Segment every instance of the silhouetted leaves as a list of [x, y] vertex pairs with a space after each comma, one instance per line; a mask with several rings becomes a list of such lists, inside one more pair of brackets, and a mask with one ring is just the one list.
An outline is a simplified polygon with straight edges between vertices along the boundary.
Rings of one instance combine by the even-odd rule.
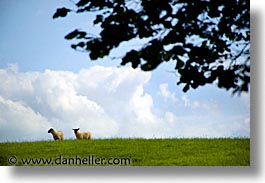
[[90, 0], [80, 0], [76, 5], [79, 7], [84, 6], [90, 2]]
[[53, 18], [64, 17], [68, 14], [67, 13], [71, 11], [72, 10], [62, 7], [64, 8], [58, 8], [54, 15], [53, 14]]
[[73, 31], [65, 36], [65, 39], [69, 40], [74, 38], [79, 39], [85, 38], [86, 34], [86, 32], [80, 31], [76, 29], [76, 30]]
[[124, 65], [130, 62], [132, 63], [132, 67], [134, 68], [138, 68], [137, 67], [140, 63], [140, 59], [137, 51], [136, 50], [132, 50], [126, 54], [125, 57], [123, 57], [121, 65]]
[[[119, 47], [120, 43], [132, 40], [136, 38], [140, 39], [147, 38], [149, 41], [137, 49], [132, 49], [124, 53], [121, 63], [123, 65], [130, 63], [133, 68], [139, 67], [145, 71], [150, 71], [156, 69], [162, 62], [175, 62], [175, 69], [179, 79], [176, 84], [184, 84], [183, 92], [187, 92], [191, 88], [195, 89], [206, 84], [214, 83], [219, 87], [228, 90], [232, 89], [233, 93], [240, 93], [249, 89], [250, 77], [250, 14], [249, 1], [245, 0], [176, 0], [81, 0], [76, 3], [76, 13], [93, 12], [95, 17], [92, 23], [101, 28], [100, 34], [93, 36], [86, 36], [94, 34], [89, 32], [89, 30], [83, 31], [76, 29], [65, 36], [65, 39], [69, 39], [81, 40], [76, 44], [70, 46], [75, 49], [80, 49], [88, 52], [91, 60], [96, 60], [108, 55], [112, 49]], [[56, 12], [52, 18], [65, 17], [70, 10], [66, 8], [59, 8]]]

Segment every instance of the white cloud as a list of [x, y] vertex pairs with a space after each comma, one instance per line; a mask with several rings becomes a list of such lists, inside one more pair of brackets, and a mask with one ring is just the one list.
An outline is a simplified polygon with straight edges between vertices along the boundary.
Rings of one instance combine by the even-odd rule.
[[[119, 135], [128, 136], [121, 131], [132, 129], [130, 125], [136, 123], [139, 125], [146, 123], [151, 123], [155, 121], [154, 117], [151, 110], [152, 106], [152, 97], [148, 94], [144, 93], [143, 86], [151, 77], [150, 73], [146, 73], [128, 68], [117, 69], [119, 68], [97, 66], [82, 70], [78, 73], [66, 71], [55, 71], [47, 70], [43, 73], [37, 72], [32, 73], [28, 72], [24, 73], [18, 72], [17, 66], [12, 65], [5, 69], [0, 70], [0, 81], [2, 84], [0, 87], [0, 94], [2, 103], [1, 114], [6, 107], [11, 110], [5, 111], [7, 116], [1, 115], [1, 122], [3, 131], [9, 123], [15, 124], [11, 128], [21, 131], [21, 126], [30, 123], [37, 123], [43, 119], [51, 126], [65, 131], [67, 137], [74, 138], [71, 128], [78, 127], [84, 130], [88, 129], [92, 131], [95, 137], [100, 137], [104, 138]], [[8, 103], [16, 104], [25, 108], [32, 112], [21, 112], [23, 116], [17, 114], [8, 107]], [[6, 136], [1, 134], [1, 140], [14, 140], [13, 136]], [[32, 126], [32, 130], [37, 131], [41, 130]], [[8, 116], [13, 116], [12, 120], [9, 120]], [[133, 131], [127, 135], [135, 135]], [[42, 131], [47, 131], [48, 125]], [[41, 138], [50, 138], [46, 135]], [[21, 117], [26, 120], [20, 120]], [[33, 117], [34, 115], [39, 117]]]
[[169, 91], [168, 85], [167, 83], [163, 83], [159, 85], [159, 89], [160, 89], [159, 93], [162, 97], [164, 100], [165, 101], [171, 100], [172, 102], [177, 103], [178, 101], [178, 100], [175, 95], [175, 94]]
[[196, 108], [200, 107], [200, 105], [198, 101], [192, 101], [194, 102], [190, 101], [190, 100], [187, 95], [182, 95], [181, 99], [184, 103], [184, 105], [185, 107]]
[[[0, 95], [0, 132], [1, 136], [0, 141], [17, 141], [34, 140], [35, 138], [44, 139], [44, 134], [51, 124], [42, 116], [31, 109], [30, 107], [26, 106], [19, 102], [14, 102], [10, 100], [3, 99]], [[45, 129], [45, 131], [42, 130]]]
[[218, 110], [218, 105], [217, 107], [216, 101], [211, 100], [203, 101], [194, 100], [194, 101], [189, 98], [188, 95], [184, 94], [178, 98], [175, 93], [171, 92], [167, 83], [163, 83], [159, 85], [159, 92], [158, 94], [162, 97], [165, 102], [169, 102], [169, 101], [175, 104], [175, 107], [185, 107], [189, 109], [199, 109], [213, 112]]
[[[81, 70], [77, 73], [66, 71], [57, 71], [47, 70], [44, 72], [19, 72], [17, 65], [10, 65], [7, 69], [0, 69], [0, 141], [39, 140], [49, 140], [53, 138], [46, 131], [51, 127], [64, 131], [66, 139], [75, 138], [72, 129], [79, 127], [83, 130], [90, 130], [95, 138], [124, 137], [143, 137], [147, 138], [158, 137], [188, 137], [219, 136], [230, 135], [234, 133], [247, 134], [247, 122], [241, 121], [246, 125], [242, 125], [239, 120], [233, 122], [232, 128], [226, 124], [220, 125], [223, 121], [213, 122], [213, 115], [200, 114], [201, 110], [212, 110], [217, 106], [216, 102], [194, 101], [190, 99], [187, 95], [183, 95], [178, 99], [174, 93], [169, 90], [168, 84], [164, 83], [159, 85], [159, 95], [163, 100], [167, 104], [173, 103], [177, 111], [181, 111], [184, 105], [186, 112], [185, 114], [177, 113], [163, 109], [154, 100], [156, 99], [152, 94], [145, 91], [145, 86], [151, 79], [151, 73], [125, 67], [121, 68], [96, 66]], [[193, 111], [195, 109], [199, 112]]]
[[139, 86], [136, 90], [130, 101], [129, 106], [130, 109], [132, 109], [135, 115], [137, 121], [144, 123], [154, 123], [156, 119], [155, 118], [151, 110], [153, 106], [153, 104], [152, 97], [148, 94], [144, 94], [144, 92], [143, 87]]

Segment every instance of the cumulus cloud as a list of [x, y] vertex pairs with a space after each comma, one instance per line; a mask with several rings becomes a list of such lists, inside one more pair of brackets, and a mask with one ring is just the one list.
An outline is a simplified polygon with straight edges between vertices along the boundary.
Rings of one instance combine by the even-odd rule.
[[26, 106], [19, 102], [14, 102], [10, 100], [3, 99], [0, 95], [0, 113], [1, 111], [0, 120], [0, 127], [1, 137], [0, 141], [4, 141], [35, 140], [35, 138], [43, 138], [44, 134], [43, 129], [48, 129], [51, 124], [49, 121], [40, 114], [33, 111], [30, 107]]
[[[0, 69], [0, 141], [11, 141], [46, 140], [52, 139], [47, 130], [51, 127], [64, 131], [66, 139], [75, 138], [72, 129], [79, 127], [83, 130], [88, 130], [92, 131], [94, 138], [127, 137], [142, 137], [146, 138], [161, 137], [182, 137], [225, 136], [220, 129], [224, 128], [228, 128], [228, 136], [241, 129], [239, 120], [233, 122], [234, 125], [232, 129], [226, 123], [221, 126], [215, 125], [217, 122], [212, 123], [213, 116], [208, 116], [198, 113], [192, 113], [180, 114], [160, 108], [159, 103], [157, 104], [154, 96], [157, 92], [151, 93], [145, 92], [145, 87], [152, 77], [151, 73], [125, 67], [121, 68], [96, 66], [81, 70], [76, 73], [69, 71], [59, 71], [47, 70], [43, 72], [20, 72], [17, 65], [10, 65], [5, 69]], [[212, 109], [214, 105], [210, 102], [196, 101], [191, 100], [186, 94], [178, 97], [170, 90], [168, 84], [162, 83], [159, 87], [159, 96], [167, 103], [177, 103], [176, 110], [180, 110], [180, 108], [195, 109], [206, 109], [207, 106]], [[247, 122], [243, 121], [245, 131], [241, 131], [240, 134], [247, 134]], [[222, 120], [217, 123], [222, 125]]]
[[[2, 84], [0, 88], [1, 104], [1, 140], [14, 140], [25, 139], [22, 132], [33, 130], [35, 135], [41, 131], [46, 131], [50, 126], [65, 131], [67, 137], [73, 137], [72, 128], [79, 127], [84, 130], [88, 129], [91, 130], [96, 138], [104, 138], [116, 136], [136, 136], [139, 125], [144, 124], [154, 123], [155, 119], [151, 109], [153, 104], [151, 95], [145, 93], [143, 87], [150, 79], [150, 73], [146, 73], [128, 68], [119, 68], [97, 66], [82, 70], [78, 73], [66, 71], [55, 71], [47, 70], [43, 73], [37, 72], [32, 72], [20, 73], [16, 65], [11, 65], [6, 69], [0, 70], [0, 81]], [[11, 127], [15, 131], [19, 132], [16, 137], [3, 133], [6, 129]], [[29, 126], [29, 124], [41, 124], [43, 125]], [[39, 134], [35, 138], [40, 139]], [[47, 139], [47, 135], [41, 137]], [[130, 126], [136, 124], [137, 126]]]

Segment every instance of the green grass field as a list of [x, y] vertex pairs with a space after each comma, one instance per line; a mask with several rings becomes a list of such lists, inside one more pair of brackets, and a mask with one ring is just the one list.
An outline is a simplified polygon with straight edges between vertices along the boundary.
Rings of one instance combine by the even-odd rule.
[[26, 142], [0, 143], [0, 165], [29, 165], [35, 166], [45, 165], [51, 166], [60, 165], [58, 166], [73, 165], [78, 166], [82, 164], [86, 166], [91, 165], [108, 165], [115, 166], [119, 165], [142, 166], [250, 166], [250, 139], [233, 138], [215, 139], [203, 139], [200, 138], [196, 139], [97, 139], [89, 141], [85, 140], [48, 141]]

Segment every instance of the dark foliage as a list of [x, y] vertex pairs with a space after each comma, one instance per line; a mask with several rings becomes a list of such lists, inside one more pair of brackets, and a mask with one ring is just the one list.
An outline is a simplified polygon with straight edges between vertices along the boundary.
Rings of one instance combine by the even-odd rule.
[[81, 0], [76, 2], [76, 9], [72, 10], [65, 8], [59, 8], [52, 18], [65, 17], [71, 11], [78, 14], [88, 12], [94, 12], [95, 16], [93, 23], [102, 28], [100, 34], [96, 36], [89, 36], [89, 30], [83, 31], [76, 29], [64, 37], [67, 39], [75, 39], [80, 41], [76, 44], [72, 44], [72, 48], [87, 51], [91, 59], [94, 60], [109, 55], [111, 50], [118, 47], [121, 42], [128, 41], [136, 38], [140, 39], [147, 38], [150, 40], [139, 49], [133, 49], [124, 54], [121, 63], [123, 65], [130, 63], [133, 68], [139, 67], [145, 71], [150, 71], [156, 69], [158, 65], [164, 62], [175, 62], [175, 71], [179, 75], [177, 84], [184, 84], [183, 92], [187, 92], [191, 88], [195, 89], [206, 84], [216, 83], [219, 88], [231, 89], [233, 93], [239, 93], [249, 90], [250, 76], [250, 5], [248, 0]]

